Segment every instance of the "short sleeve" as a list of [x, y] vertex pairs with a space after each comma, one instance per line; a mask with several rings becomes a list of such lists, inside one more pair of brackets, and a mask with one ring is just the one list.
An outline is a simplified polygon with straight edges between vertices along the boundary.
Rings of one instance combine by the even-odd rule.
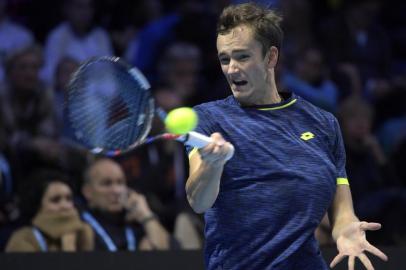
[[[215, 132], [214, 127], [214, 122], [209, 113], [206, 112], [206, 110], [203, 105], [198, 105], [193, 108], [196, 112], [198, 116], [198, 123], [194, 131], [209, 136], [214, 132]], [[187, 154], [189, 155], [190, 153], [194, 148], [190, 146], [185, 145]]]

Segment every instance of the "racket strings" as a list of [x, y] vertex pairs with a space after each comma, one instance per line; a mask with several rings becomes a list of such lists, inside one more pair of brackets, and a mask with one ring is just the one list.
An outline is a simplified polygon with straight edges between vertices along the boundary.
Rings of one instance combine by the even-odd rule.
[[78, 139], [84, 142], [89, 146], [93, 147], [109, 149], [125, 149], [141, 138], [146, 136], [146, 134], [149, 130], [149, 126], [145, 124], [144, 119], [150, 115], [152, 111], [149, 91], [142, 89], [139, 83], [131, 76], [126, 67], [118, 65], [109, 61], [97, 61], [89, 65], [83, 66], [74, 76], [71, 82], [68, 100], [68, 105], [69, 117], [75, 130], [79, 131], [76, 135]]

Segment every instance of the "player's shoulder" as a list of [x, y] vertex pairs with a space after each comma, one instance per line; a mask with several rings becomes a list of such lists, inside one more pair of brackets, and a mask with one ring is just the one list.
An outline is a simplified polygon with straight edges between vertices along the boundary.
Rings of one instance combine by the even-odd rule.
[[335, 116], [332, 113], [325, 110], [315, 105], [310, 102], [299, 96], [295, 95], [295, 97], [299, 102], [301, 109], [307, 113], [313, 115], [318, 119], [325, 122], [329, 123], [337, 121]]

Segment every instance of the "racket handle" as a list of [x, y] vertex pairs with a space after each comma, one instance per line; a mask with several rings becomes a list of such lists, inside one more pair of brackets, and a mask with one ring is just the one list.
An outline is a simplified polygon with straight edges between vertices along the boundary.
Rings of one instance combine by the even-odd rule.
[[[179, 140], [183, 142], [184, 144], [198, 148], [202, 148], [212, 142], [212, 139], [209, 137], [200, 133], [193, 131], [186, 133], [185, 135], [180, 137]], [[234, 150], [235, 152], [234, 146], [230, 144], [231, 148], [227, 155], [226, 160], [229, 160], [234, 154]]]

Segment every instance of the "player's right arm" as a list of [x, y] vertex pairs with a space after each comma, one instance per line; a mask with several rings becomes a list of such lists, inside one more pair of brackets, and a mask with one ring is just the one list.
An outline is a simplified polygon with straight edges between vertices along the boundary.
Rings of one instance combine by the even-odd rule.
[[186, 184], [186, 193], [188, 201], [194, 211], [198, 213], [203, 213], [213, 205], [219, 193], [220, 187], [220, 181], [224, 166], [227, 160], [228, 153], [231, 151], [231, 147], [230, 143], [226, 142], [219, 133], [213, 133], [211, 136], [213, 142], [198, 151], [193, 151], [189, 157], [189, 177]]

